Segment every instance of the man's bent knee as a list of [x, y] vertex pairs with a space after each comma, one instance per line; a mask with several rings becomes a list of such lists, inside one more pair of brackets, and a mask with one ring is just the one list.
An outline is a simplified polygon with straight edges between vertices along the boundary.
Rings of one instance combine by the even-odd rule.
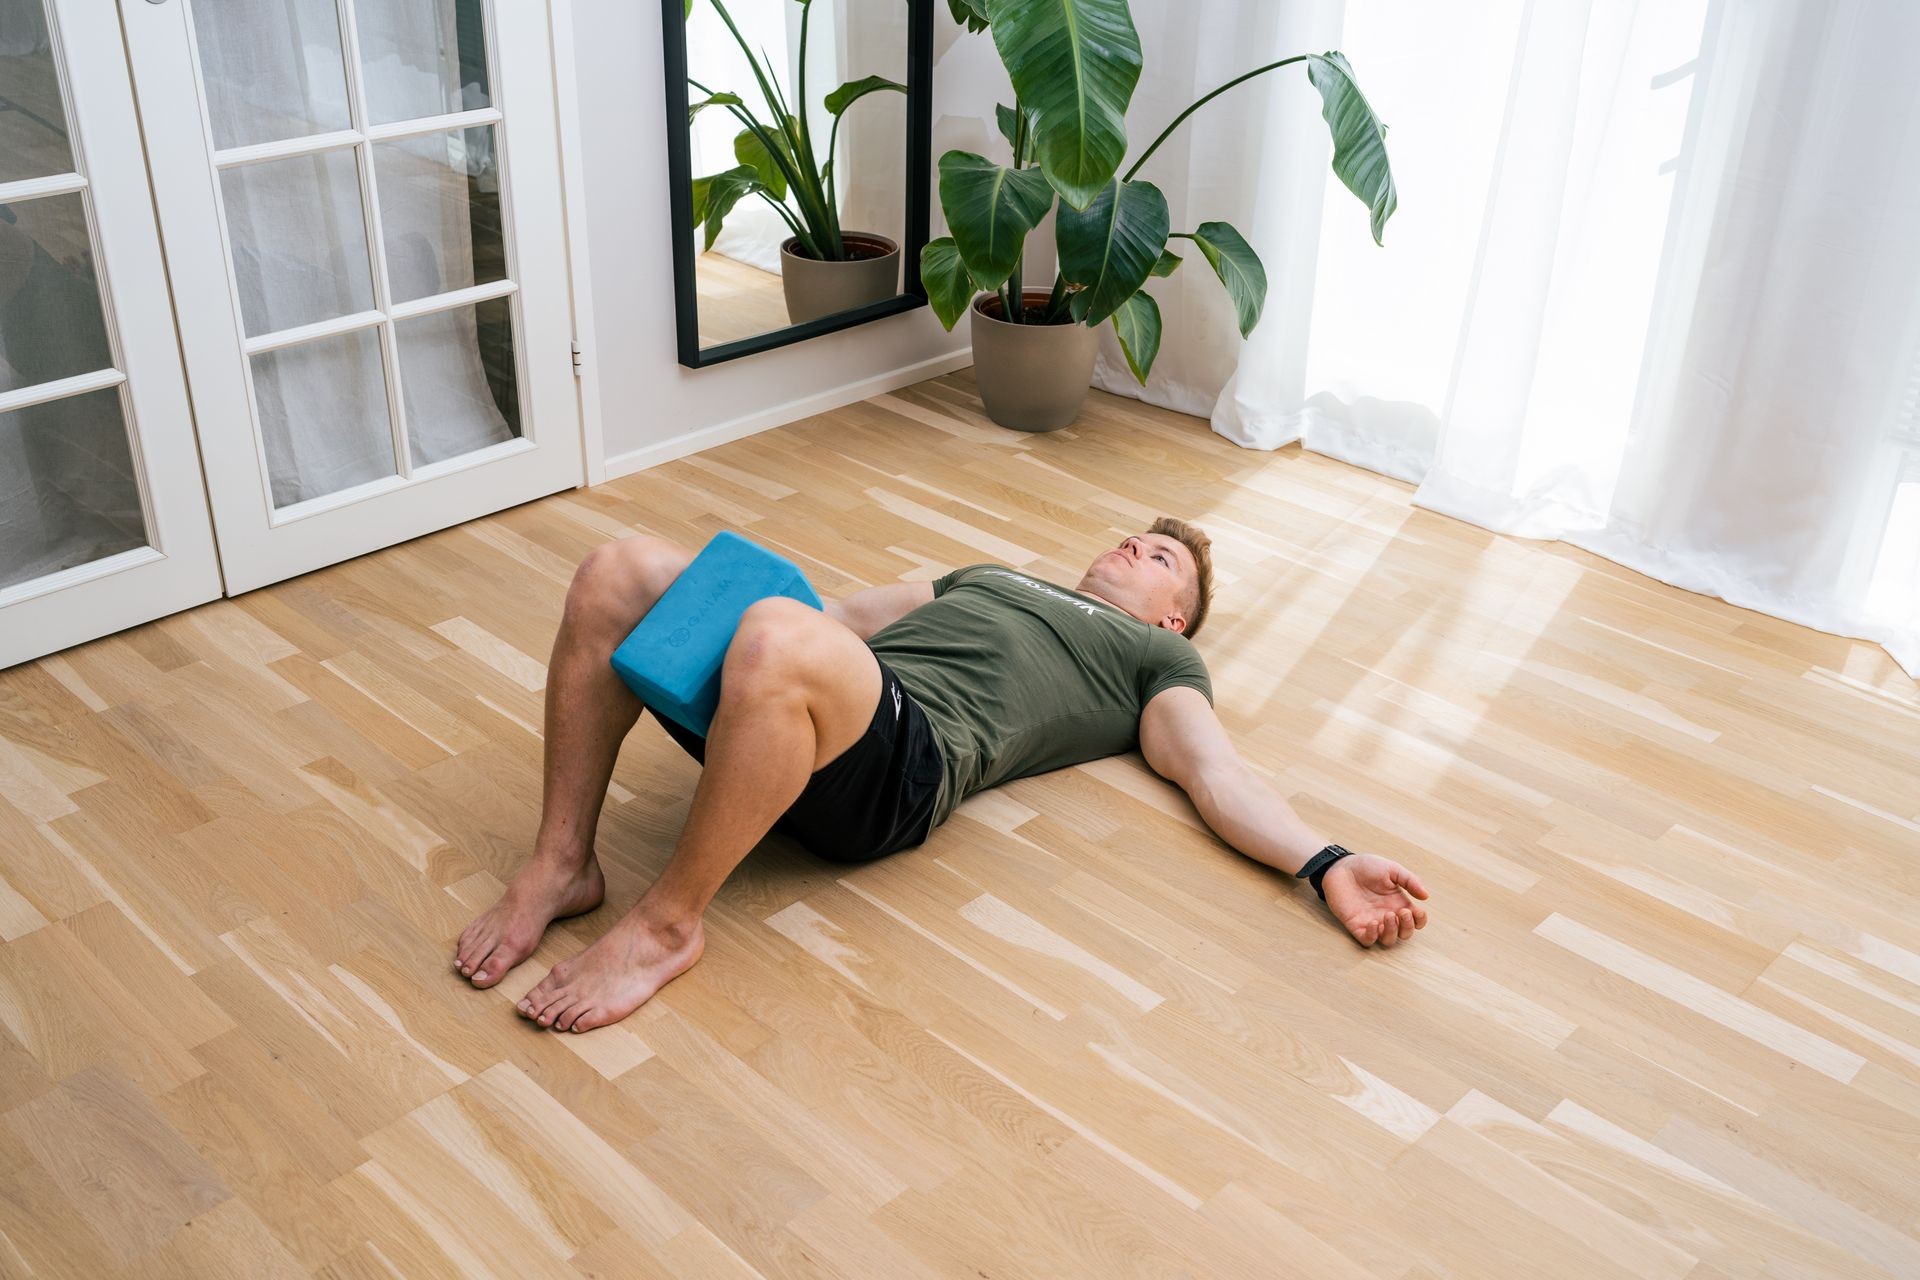
[[878, 661], [858, 635], [819, 611], [797, 601], [777, 597], [757, 601], [746, 610], [729, 647], [722, 670], [722, 699], [744, 705], [794, 701], [803, 703], [818, 732], [816, 770], [858, 740], [872, 719], [882, 684]]
[[664, 593], [694, 556], [676, 543], [661, 538], [635, 536], [603, 544], [590, 550], [576, 569], [568, 594], [567, 609], [574, 614], [605, 615], [633, 626]]
[[821, 628], [835, 625], [824, 614], [797, 600], [771, 596], [754, 602], [746, 608], [729, 644], [723, 666], [723, 679], [738, 686], [746, 682], [771, 680], [784, 683], [798, 683], [804, 679], [810, 666], [830, 657], [831, 636]]

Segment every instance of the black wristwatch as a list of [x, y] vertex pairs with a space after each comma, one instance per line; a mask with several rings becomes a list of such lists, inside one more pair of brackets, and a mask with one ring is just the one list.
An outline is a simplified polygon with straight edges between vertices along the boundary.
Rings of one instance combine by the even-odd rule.
[[1322, 881], [1327, 869], [1341, 858], [1349, 855], [1351, 851], [1336, 844], [1330, 844], [1311, 857], [1296, 875], [1296, 878], [1308, 879], [1312, 887], [1323, 902], [1325, 898]]

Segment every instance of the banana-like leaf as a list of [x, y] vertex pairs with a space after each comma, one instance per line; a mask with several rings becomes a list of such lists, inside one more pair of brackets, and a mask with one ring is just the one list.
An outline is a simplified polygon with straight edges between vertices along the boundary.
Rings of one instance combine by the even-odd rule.
[[[752, 168], [763, 185], [767, 187], [776, 199], [785, 199], [788, 184], [783, 170], [763, 144], [760, 135], [751, 130], [742, 130], [734, 139], [734, 151], [736, 158], [741, 164]], [[776, 145], [784, 145], [784, 140], [775, 135], [765, 135], [776, 138]], [[787, 159], [792, 160], [791, 150], [787, 148]]]
[[1169, 214], [1164, 195], [1151, 183], [1110, 180], [1083, 212], [1064, 204], [1056, 215], [1056, 237], [1060, 271], [1068, 282], [1086, 287], [1071, 299], [1075, 319], [1094, 326], [1104, 321], [1141, 288], [1158, 262], [1168, 240]]
[[1239, 328], [1243, 337], [1248, 336], [1260, 318], [1267, 290], [1267, 281], [1263, 265], [1257, 254], [1234, 227], [1223, 222], [1208, 222], [1201, 225], [1195, 234], [1179, 233], [1181, 237], [1194, 240], [1221, 280], [1236, 308]]
[[1125, 115], [1142, 67], [1140, 44], [1125, 0], [985, 0], [994, 40], [1021, 104], [1033, 114], [1034, 154], [1050, 182], [1073, 208], [1086, 209], [1112, 179], [1126, 151]]
[[975, 295], [973, 282], [957, 246], [951, 237], [944, 237], [924, 245], [920, 263], [921, 277], [931, 308], [946, 330], [951, 330], [966, 310]]
[[1112, 314], [1112, 323], [1127, 361], [1138, 382], [1145, 385], [1159, 348], [1162, 334], [1162, 316], [1153, 298], [1142, 289], [1130, 297]]
[[1331, 50], [1324, 55], [1308, 55], [1308, 77], [1323, 99], [1323, 113], [1334, 142], [1333, 171], [1348, 189], [1369, 207], [1372, 236], [1381, 245], [1384, 226], [1397, 207], [1397, 195], [1384, 142], [1386, 127], [1379, 121], [1360, 89], [1345, 55]]
[[982, 289], [995, 289], [1004, 283], [1019, 260], [1028, 233], [1043, 219], [1054, 200], [1054, 191], [1038, 169], [1008, 169], [973, 153], [955, 150], [942, 155], [939, 165], [939, 195], [952, 235], [972, 279]]
[[1169, 250], [1163, 249], [1150, 274], [1155, 277], [1169, 277], [1181, 265], [1182, 259]]
[[694, 3], [694, 0], [685, 0], [683, 19], [690, 19]]
[[824, 104], [830, 115], [839, 116], [856, 100], [871, 93], [881, 91], [894, 91], [907, 94], [907, 86], [878, 75], [871, 75], [861, 79], [845, 83], [825, 97]]
[[730, 92], [719, 92], [711, 95], [702, 101], [690, 104], [689, 109], [689, 125], [702, 110], [709, 107], [732, 106], [743, 106], [743, 99]]
[[754, 166], [743, 164], [733, 169], [708, 177], [696, 179], [693, 184], [693, 215], [696, 225], [704, 225], [704, 250], [711, 249], [722, 227], [724, 219], [741, 198], [765, 188]]
[[948, 0], [948, 6], [951, 14], [955, 21], [963, 25], [972, 33], [977, 33], [987, 28], [989, 20], [986, 10], [986, 0]]

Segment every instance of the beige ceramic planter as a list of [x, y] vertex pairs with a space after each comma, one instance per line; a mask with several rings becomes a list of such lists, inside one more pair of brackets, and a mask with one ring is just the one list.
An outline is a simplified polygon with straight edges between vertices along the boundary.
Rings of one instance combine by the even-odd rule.
[[[1015, 324], [1003, 320], [998, 295], [984, 294], [974, 301], [972, 333], [976, 379], [988, 417], [1004, 427], [1031, 432], [1051, 431], [1067, 425], [1077, 417], [1089, 389], [1097, 347], [1097, 336], [1091, 327], [1075, 323], [1047, 325]], [[1023, 303], [1029, 308], [1044, 307], [1050, 298], [1047, 289], [1026, 290]]]
[[846, 261], [824, 261], [800, 255], [797, 238], [789, 238], [781, 247], [782, 276], [786, 303], [791, 323], [800, 324], [896, 297], [899, 291], [900, 254], [897, 243], [887, 237], [865, 232], [842, 232], [842, 240], [853, 257]]

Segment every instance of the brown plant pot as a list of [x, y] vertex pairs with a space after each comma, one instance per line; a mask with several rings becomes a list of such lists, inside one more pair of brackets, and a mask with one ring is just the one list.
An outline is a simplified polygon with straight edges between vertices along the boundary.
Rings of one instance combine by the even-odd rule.
[[789, 238], [781, 247], [782, 280], [790, 323], [800, 324], [895, 297], [899, 293], [900, 251], [895, 241], [875, 233], [842, 232], [842, 240], [851, 257], [844, 261], [825, 261], [801, 255], [798, 238]]
[[[977, 383], [988, 416], [1003, 427], [1030, 432], [1051, 431], [1068, 425], [1077, 417], [1090, 385], [1097, 347], [1097, 334], [1085, 324], [1016, 324], [1005, 321], [997, 294], [983, 294], [973, 302], [972, 340]], [[1022, 303], [1027, 309], [1044, 308], [1049, 300], [1048, 289], [1025, 290]]]

